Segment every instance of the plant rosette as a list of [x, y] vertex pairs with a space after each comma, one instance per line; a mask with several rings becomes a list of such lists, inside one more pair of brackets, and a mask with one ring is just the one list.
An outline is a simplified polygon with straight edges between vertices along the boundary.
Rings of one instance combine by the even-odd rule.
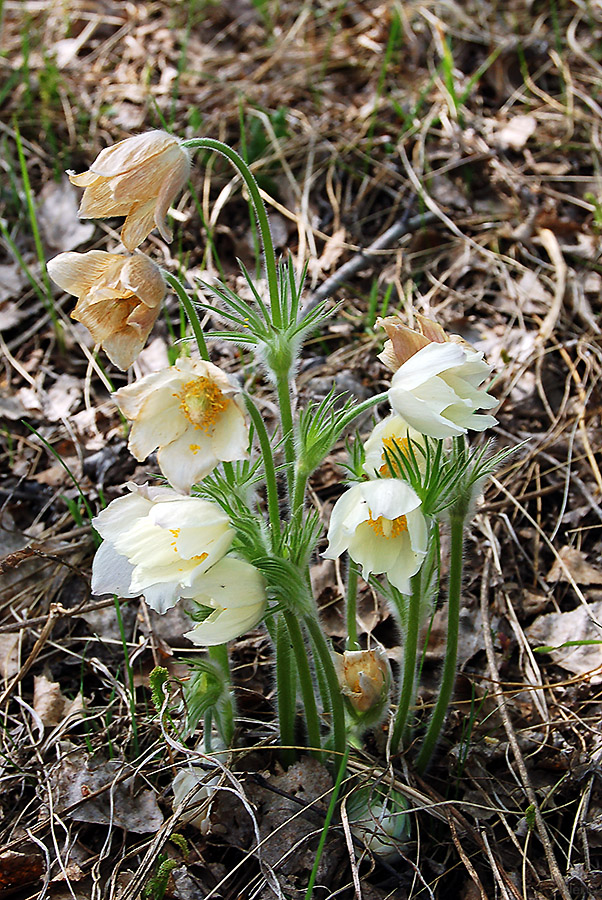
[[226, 513], [216, 504], [200, 498], [183, 496], [170, 488], [128, 483], [130, 493], [111, 502], [91, 523], [104, 539], [94, 558], [92, 573], [92, 592], [99, 595], [112, 594], [128, 598], [143, 595], [150, 608], [161, 613], [174, 606], [181, 597], [194, 595], [196, 580], [227, 554], [236, 533]]
[[248, 458], [249, 430], [240, 389], [221, 369], [209, 362], [183, 357], [170, 367], [148, 375], [116, 392], [113, 396], [125, 416], [133, 422], [127, 447], [140, 462], [158, 448], [157, 459], [162, 472], [174, 488], [185, 493], [221, 462]]

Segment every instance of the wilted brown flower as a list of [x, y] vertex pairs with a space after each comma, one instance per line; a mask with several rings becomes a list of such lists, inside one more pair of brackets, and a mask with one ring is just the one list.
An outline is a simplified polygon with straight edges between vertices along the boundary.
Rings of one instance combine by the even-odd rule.
[[421, 349], [431, 343], [444, 343], [451, 340], [442, 327], [433, 321], [421, 315], [416, 315], [418, 330], [413, 330], [403, 324], [402, 320], [397, 316], [391, 316], [377, 319], [376, 324], [384, 328], [387, 334], [388, 339], [385, 343], [383, 351], [378, 356], [385, 366], [394, 372], [413, 355]]
[[62, 289], [79, 298], [71, 317], [86, 325], [95, 341], [101, 345], [109, 358], [118, 368], [125, 370], [134, 362], [144, 345], [157, 318], [165, 292], [165, 285], [159, 269], [149, 258], [143, 255], [127, 256], [100, 251], [90, 251], [86, 253], [68, 252], [60, 254], [48, 262], [48, 273]]
[[101, 151], [89, 170], [79, 175], [69, 174], [71, 183], [85, 188], [79, 210], [80, 218], [99, 218], [124, 215], [126, 219], [121, 234], [121, 239], [126, 249], [135, 250], [156, 225], [165, 240], [171, 241], [172, 235], [165, 222], [168, 209], [188, 178], [190, 167], [190, 157], [177, 138], [162, 131], [151, 131], [122, 141]]

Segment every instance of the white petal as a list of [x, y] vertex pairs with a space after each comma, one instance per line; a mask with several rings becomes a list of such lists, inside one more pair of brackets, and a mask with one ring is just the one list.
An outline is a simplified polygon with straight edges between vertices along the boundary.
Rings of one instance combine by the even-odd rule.
[[136, 597], [139, 593], [131, 591], [131, 583], [133, 571], [133, 567], [126, 557], [118, 553], [110, 542], [105, 540], [98, 549], [93, 560], [91, 590], [94, 595], [114, 594], [120, 597]]
[[169, 609], [175, 606], [179, 599], [180, 595], [177, 584], [164, 583], [162, 584], [155, 584], [148, 587], [144, 590], [144, 597], [147, 605], [160, 614], [164, 614]]
[[202, 646], [212, 646], [227, 642], [243, 634], [256, 626], [261, 620], [265, 611], [265, 603], [260, 603], [248, 607], [224, 609], [218, 608], [206, 619], [184, 635], [195, 644]]
[[214, 469], [220, 461], [212, 452], [210, 439], [200, 431], [189, 426], [182, 436], [161, 447], [158, 454], [158, 462], [161, 470], [172, 486], [183, 493], [189, 491], [192, 485], [200, 481]]
[[465, 350], [457, 344], [449, 343], [431, 343], [417, 352], [400, 367], [394, 375], [391, 383], [392, 387], [399, 386], [406, 390], [412, 390], [418, 385], [448, 369], [462, 364], [465, 359]]

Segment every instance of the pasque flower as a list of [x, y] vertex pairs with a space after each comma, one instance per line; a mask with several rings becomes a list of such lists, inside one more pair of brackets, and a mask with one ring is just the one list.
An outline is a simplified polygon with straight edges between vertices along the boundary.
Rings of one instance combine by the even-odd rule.
[[193, 588], [185, 592], [196, 604], [213, 610], [206, 618], [185, 634], [193, 643], [203, 646], [210, 646], [225, 643], [247, 632], [260, 622], [266, 610], [267, 601], [265, 580], [259, 571], [249, 563], [234, 557], [225, 557], [205, 574], [196, 580]]
[[355, 714], [365, 717], [375, 718], [381, 715], [388, 696], [391, 679], [391, 670], [385, 654], [379, 649], [346, 651], [342, 654], [335, 654], [334, 660], [342, 692], [347, 699]]
[[336, 503], [332, 512], [328, 534], [329, 546], [322, 556], [334, 559], [346, 550], [351, 558], [362, 567], [364, 578], [371, 574], [386, 574], [389, 581], [402, 593], [409, 593], [410, 579], [419, 569], [427, 550], [428, 537], [426, 521], [420, 507], [420, 499], [409, 485], [398, 479], [384, 478], [353, 485]]
[[69, 173], [70, 182], [85, 188], [78, 214], [83, 218], [126, 216], [120, 239], [128, 250], [133, 250], [139, 246], [155, 226], [167, 242], [171, 241], [172, 235], [165, 222], [169, 207], [188, 179], [190, 168], [190, 155], [177, 138], [162, 131], [155, 130], [129, 138], [101, 151], [89, 170], [81, 174]]
[[392, 475], [403, 476], [403, 472], [396, 461], [400, 453], [410, 459], [410, 442], [413, 455], [420, 469], [424, 470], [426, 463], [426, 457], [422, 454], [425, 447], [425, 438], [423, 434], [410, 427], [406, 421], [396, 414], [391, 414], [375, 426], [370, 436], [364, 444], [365, 457], [364, 470], [370, 477], [392, 477]]
[[108, 357], [118, 368], [125, 370], [134, 362], [144, 345], [158, 316], [166, 288], [160, 270], [146, 255], [127, 256], [100, 251], [90, 251], [85, 253], [69, 252], [62, 253], [48, 262], [48, 271], [53, 280], [64, 290], [79, 298], [71, 317], [88, 327], [95, 342], [100, 343]]
[[212, 363], [183, 357], [173, 366], [151, 374], [117, 391], [114, 396], [124, 415], [133, 422], [128, 447], [140, 462], [158, 447], [158, 462], [161, 470], [174, 488], [184, 492], [212, 471], [219, 461], [230, 461], [247, 458], [249, 435], [240, 389], [225, 373]]
[[491, 367], [484, 362], [482, 353], [476, 351], [461, 339], [453, 343], [438, 325], [423, 317], [419, 317], [421, 332], [406, 328], [397, 317], [390, 317], [380, 321], [390, 337], [380, 358], [395, 371], [389, 392], [389, 400], [394, 411], [416, 430], [431, 437], [440, 438], [463, 434], [469, 430], [482, 431], [498, 422], [493, 416], [476, 413], [480, 409], [488, 410], [497, 406], [497, 401], [480, 387], [491, 372]]
[[112, 593], [122, 597], [135, 597], [142, 594], [150, 607], [162, 614], [181, 598], [195, 596], [197, 580], [223, 557], [230, 547], [235, 533], [225, 512], [216, 504], [200, 498], [184, 496], [164, 486], [139, 486], [129, 482], [130, 493], [111, 502], [93, 521], [93, 525], [104, 540], [94, 558], [92, 574], [92, 591], [96, 594]]
[[180, 823], [193, 825], [204, 835], [208, 834], [211, 826], [210, 815], [211, 800], [215, 793], [215, 787], [219, 782], [219, 776], [210, 777], [202, 768], [189, 765], [177, 772], [172, 784], [174, 798], [173, 802], [174, 810], [186, 801], [186, 805], [178, 819]]

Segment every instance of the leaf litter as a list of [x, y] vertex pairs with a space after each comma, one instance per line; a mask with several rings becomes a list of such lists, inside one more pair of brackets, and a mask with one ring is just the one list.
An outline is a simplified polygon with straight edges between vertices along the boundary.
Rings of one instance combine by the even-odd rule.
[[[153, 461], [136, 468], [127, 457], [123, 427], [108, 396], [108, 381], [121, 387], [124, 376], [96, 361], [88, 336], [68, 319], [69, 300], [55, 296], [61, 328], [53, 330], [45, 304], [43, 269], [33, 240], [15, 147], [14, 120], [19, 122], [45, 258], [72, 247], [118, 249], [111, 223], [80, 222], [64, 169], [82, 169], [103, 146], [166, 121], [180, 135], [208, 134], [241, 146], [241, 128], [278, 226], [278, 242], [299, 261], [310, 254], [311, 290], [324, 285], [342, 308], [310, 346], [297, 383], [301, 401], [327, 393], [334, 380], [360, 394], [387, 387], [387, 375], [375, 358], [383, 344], [372, 323], [383, 307], [431, 316], [478, 345], [496, 365], [501, 444], [528, 442], [479, 503], [482, 522], [467, 538], [462, 672], [438, 756], [421, 784], [406, 761], [394, 771], [412, 798], [413, 835], [391, 871], [366, 855], [356, 872], [363, 897], [553, 897], [559, 889], [529, 821], [529, 791], [536, 791], [552, 837], [552, 851], [569, 894], [590, 899], [601, 892], [600, 644], [559, 645], [600, 640], [600, 523], [600, 227], [598, 52], [602, 21], [596, 4], [382, 4], [153, 4], [19, 3], [4, 3], [2, 71], [11, 87], [0, 100], [3, 151], [0, 218], [8, 231], [0, 241], [2, 523], [0, 661], [5, 697], [2, 704], [0, 885], [14, 896], [126, 897], [149, 881], [160, 852], [177, 860], [166, 896], [277, 896], [275, 886], [300, 893], [323, 813], [324, 772], [279, 772], [267, 699], [273, 695], [269, 644], [261, 633], [233, 646], [233, 665], [248, 755], [233, 754], [228, 764], [249, 796], [275, 882], [258, 861], [250, 815], [240, 803], [236, 820], [224, 799], [211, 811], [216, 825], [206, 837], [184, 826], [189, 855], [155, 845], [170, 832], [170, 782], [196, 741], [169, 750], [148, 702], [148, 671], [164, 661], [179, 626], [153, 623], [128, 604], [121, 636], [112, 605], [96, 609], [87, 587], [93, 542], [77, 490], [65, 470], [20, 420], [25, 419], [60, 453], [95, 509], [131, 477], [143, 480]], [[235, 253], [251, 260], [253, 237], [246, 209], [224, 166], [214, 160], [211, 184], [200, 167], [176, 210], [181, 247], [151, 238], [157, 262], [214, 277], [219, 262], [236, 286]], [[356, 897], [352, 856], [341, 854], [343, 823], [335, 820], [321, 869], [322, 896]], [[440, 664], [445, 614], [439, 610], [433, 624], [415, 716], [428, 716]], [[169, 345], [182, 336], [179, 315], [169, 306], [140, 362], [141, 373], [163, 366]], [[362, 635], [389, 648], [396, 644], [391, 618], [368, 589], [361, 592]], [[335, 639], [342, 637], [339, 582], [333, 567], [315, 565], [324, 619]], [[312, 485], [319, 510], [329, 512], [345, 453], [341, 445]], [[362, 775], [374, 773], [385, 756], [384, 733], [376, 730], [359, 755]], [[140, 757], [133, 754], [133, 721], [122, 640], [133, 667]], [[496, 541], [504, 568], [485, 579], [488, 552]], [[257, 366], [243, 355], [248, 378], [262, 400]], [[363, 252], [392, 228], [396, 237], [369, 255]], [[384, 69], [394, 14], [402, 24]], [[197, 203], [214, 228], [211, 243], [197, 216]], [[219, 347], [227, 364], [241, 360], [237, 348]], [[302, 807], [293, 797], [315, 806], [320, 815], [295, 816]], [[522, 755], [526, 780], [517, 780], [515, 748]]]

